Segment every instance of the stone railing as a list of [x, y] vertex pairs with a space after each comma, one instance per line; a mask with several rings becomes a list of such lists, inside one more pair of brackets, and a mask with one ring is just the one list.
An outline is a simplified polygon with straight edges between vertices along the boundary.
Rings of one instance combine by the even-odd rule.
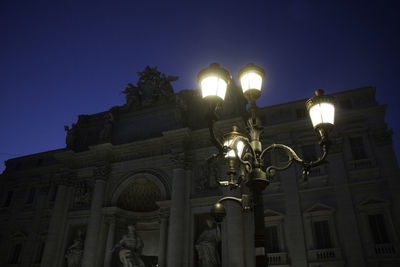
[[375, 244], [374, 247], [374, 252], [375, 256], [380, 257], [387, 257], [394, 256], [396, 255], [396, 251], [394, 246], [392, 243], [389, 243], [385, 244]]
[[327, 249], [309, 250], [308, 252], [309, 260], [313, 262], [318, 261], [323, 261], [338, 260], [342, 259], [341, 250], [340, 248], [329, 248]]
[[278, 253], [267, 253], [268, 261], [268, 265], [278, 265], [287, 264], [288, 262], [288, 253], [286, 252], [280, 252]]
[[326, 166], [318, 166], [320, 167], [315, 167], [310, 170], [309, 177], [315, 177], [319, 176], [324, 175], [326, 174], [325, 167]]
[[365, 159], [355, 160], [350, 162], [350, 168], [354, 170], [365, 169], [374, 167], [374, 165], [375, 165], [373, 160], [368, 158], [369, 159]]

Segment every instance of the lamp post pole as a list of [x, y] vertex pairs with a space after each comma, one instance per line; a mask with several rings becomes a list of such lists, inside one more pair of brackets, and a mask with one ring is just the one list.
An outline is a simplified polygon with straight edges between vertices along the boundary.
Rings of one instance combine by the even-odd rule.
[[[265, 74], [263, 69], [251, 63], [242, 68], [238, 74], [244, 96], [250, 103], [248, 110], [250, 114], [247, 124], [247, 135], [241, 134], [236, 126], [233, 126], [233, 130], [223, 136], [222, 141], [215, 135], [214, 124], [218, 119], [217, 114], [222, 105], [228, 85], [232, 79], [229, 72], [214, 63], [199, 72], [198, 79], [201, 88], [204, 101], [208, 104], [209, 108], [207, 116], [211, 140], [218, 150], [218, 154], [211, 155], [210, 159], [221, 157], [227, 159], [229, 168], [227, 172], [228, 180], [218, 182], [223, 186], [228, 186], [232, 189], [244, 185], [248, 187], [251, 195], [244, 195], [240, 198], [232, 197], [223, 197], [213, 206], [212, 213], [217, 221], [221, 221], [227, 215], [222, 202], [232, 200], [241, 203], [243, 211], [253, 209], [255, 230], [254, 235], [256, 267], [264, 267], [268, 265], [268, 260], [266, 251], [263, 196], [263, 192], [277, 171], [287, 170], [293, 163], [299, 164], [303, 167], [302, 178], [306, 180], [311, 168], [325, 163], [329, 146], [328, 133], [333, 128], [334, 118], [334, 108], [331, 97], [325, 96], [322, 89], [315, 90], [315, 96], [306, 101], [306, 106], [310, 114], [314, 129], [319, 133], [321, 139], [319, 143], [323, 152], [321, 157], [315, 161], [306, 161], [300, 158], [291, 147], [281, 144], [272, 144], [263, 149], [260, 139], [263, 132], [263, 127], [261, 121], [256, 115], [258, 108], [255, 101], [261, 96], [261, 88]], [[264, 154], [280, 150], [286, 153], [288, 157], [287, 163], [282, 166], [264, 166]]]

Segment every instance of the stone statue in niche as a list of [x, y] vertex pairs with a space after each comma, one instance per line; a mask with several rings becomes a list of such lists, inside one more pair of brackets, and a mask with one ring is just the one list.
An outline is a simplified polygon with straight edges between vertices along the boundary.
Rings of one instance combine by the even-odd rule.
[[126, 103], [122, 109], [128, 110], [132, 108], [139, 108], [142, 106], [146, 106], [159, 101], [168, 101], [174, 94], [171, 82], [178, 80], [178, 76], [167, 76], [158, 71], [156, 67], [152, 68], [152, 67], [147, 66], [143, 72], [138, 72], [139, 78], [136, 87], [132, 83], [128, 83], [128, 85], [122, 93], [126, 94]]
[[76, 185], [75, 190], [73, 205], [77, 208], [82, 207], [87, 207], [90, 205], [91, 195], [91, 190], [86, 182], [81, 182]]
[[105, 142], [109, 142], [111, 139], [112, 135], [112, 131], [114, 120], [114, 118], [111, 112], [107, 112], [104, 117], [104, 123], [103, 128], [100, 132], [99, 139], [100, 137], [100, 141]]
[[65, 256], [67, 263], [67, 267], [80, 267], [83, 255], [84, 241], [84, 233], [81, 229], [79, 230], [78, 230], [75, 238], [72, 243], [67, 249], [65, 255]]
[[71, 130], [67, 125], [64, 126], [64, 130], [65, 130], [67, 134], [66, 139], [66, 144], [67, 148], [71, 149], [74, 148], [76, 142], [77, 136], [76, 128], [76, 124], [72, 124]]
[[217, 267], [221, 266], [221, 261], [219, 253], [219, 248], [220, 236], [220, 231], [216, 223], [210, 219], [206, 219], [207, 226], [199, 236], [195, 244], [195, 248], [197, 252], [198, 257], [199, 267]]
[[145, 265], [141, 258], [141, 256], [144, 245], [143, 241], [137, 233], [134, 225], [128, 225], [128, 233], [124, 235], [120, 241], [116, 243], [112, 251], [118, 250], [120, 262], [121, 262], [123, 267], [145, 267]]

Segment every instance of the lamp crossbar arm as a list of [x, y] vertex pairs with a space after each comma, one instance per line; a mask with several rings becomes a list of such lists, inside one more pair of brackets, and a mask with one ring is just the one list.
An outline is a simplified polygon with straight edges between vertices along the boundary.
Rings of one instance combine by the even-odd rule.
[[270, 176], [274, 176], [275, 172], [285, 170], [287, 169], [295, 162], [303, 166], [303, 179], [305, 179], [309, 171], [313, 167], [318, 166], [325, 162], [328, 152], [328, 146], [326, 142], [322, 142], [321, 145], [323, 153], [317, 160], [308, 162], [300, 158], [293, 149], [285, 145], [281, 144], [273, 144], [264, 149], [260, 155], [261, 160], [263, 158], [265, 153], [273, 149], [280, 149], [286, 152], [289, 158], [286, 165], [282, 166], [277, 166], [273, 165], [266, 167], [266, 173]]
[[211, 139], [210, 137], [210, 139], [215, 146], [216, 146], [218, 150], [220, 155], [223, 155], [224, 153], [224, 146], [222, 144], [216, 137], [214, 130], [215, 119], [209, 119], [208, 122], [208, 126]]
[[249, 210], [251, 208], [250, 205], [250, 196], [243, 193], [242, 198], [241, 198], [230, 196], [223, 197], [216, 202], [218, 203], [222, 203], [223, 201], [232, 200], [241, 204], [243, 210]]

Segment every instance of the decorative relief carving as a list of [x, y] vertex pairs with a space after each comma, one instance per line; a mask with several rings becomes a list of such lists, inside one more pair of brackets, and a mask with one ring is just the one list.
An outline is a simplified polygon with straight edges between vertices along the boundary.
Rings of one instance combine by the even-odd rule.
[[111, 171], [111, 166], [107, 163], [103, 165], [95, 168], [93, 170], [93, 176], [94, 180], [107, 180]]
[[203, 164], [195, 166], [194, 170], [195, 178], [195, 192], [198, 193], [214, 189], [219, 188], [219, 186], [218, 182], [220, 178], [221, 175], [218, 162], [216, 161], [208, 161]]
[[88, 181], [82, 181], [75, 184], [74, 198], [73, 203], [73, 207], [76, 208], [86, 208], [90, 207], [92, 192], [93, 189], [91, 187], [87, 182]]

